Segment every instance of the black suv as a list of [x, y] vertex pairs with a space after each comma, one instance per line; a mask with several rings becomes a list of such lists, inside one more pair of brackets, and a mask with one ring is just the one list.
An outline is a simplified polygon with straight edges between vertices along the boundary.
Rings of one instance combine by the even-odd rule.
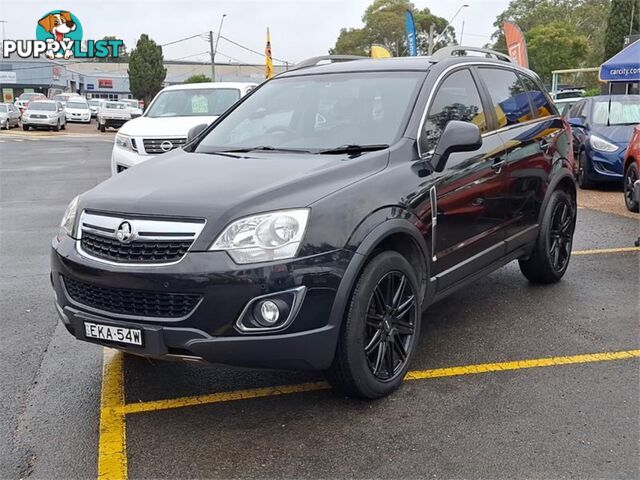
[[523, 273], [532, 283], [554, 283], [564, 275], [569, 262], [576, 215], [576, 195], [571, 133], [533, 72], [517, 67], [501, 54], [455, 47], [424, 58], [364, 59], [298, 68], [262, 84], [210, 126], [195, 126], [185, 147], [147, 161], [108, 180], [71, 201], [53, 245], [51, 274], [59, 316], [74, 337], [145, 356], [205, 361], [252, 367], [325, 370], [330, 381], [350, 395], [371, 398], [382, 397], [400, 386], [417, 345], [422, 311], [429, 305], [508, 262], [518, 260]]

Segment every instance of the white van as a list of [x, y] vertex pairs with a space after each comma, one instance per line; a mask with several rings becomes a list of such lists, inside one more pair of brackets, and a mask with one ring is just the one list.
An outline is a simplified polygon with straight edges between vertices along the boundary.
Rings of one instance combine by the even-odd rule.
[[176, 85], [165, 88], [156, 95], [143, 115], [128, 122], [120, 129], [116, 137], [111, 160], [112, 176], [141, 162], [170, 151], [183, 145], [191, 128], [204, 123], [209, 124], [219, 117], [222, 113], [257, 86], [255, 83], [241, 83], [217, 82]]

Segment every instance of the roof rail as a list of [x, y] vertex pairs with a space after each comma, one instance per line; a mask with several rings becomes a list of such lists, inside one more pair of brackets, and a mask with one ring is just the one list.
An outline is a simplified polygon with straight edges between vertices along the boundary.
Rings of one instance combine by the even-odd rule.
[[444, 59], [457, 56], [464, 56], [468, 52], [475, 52], [484, 54], [487, 58], [493, 58], [511, 63], [514, 63], [512, 58], [507, 54], [488, 49], [478, 47], [462, 46], [446, 46], [436, 51], [431, 57], [431, 61], [439, 61]]
[[325, 55], [323, 56], [318, 56], [309, 58], [302, 61], [294, 65], [294, 66], [291, 70], [296, 70], [310, 67], [318, 65], [320, 62], [328, 60], [331, 63], [365, 59], [370, 57], [359, 56], [355, 55]]

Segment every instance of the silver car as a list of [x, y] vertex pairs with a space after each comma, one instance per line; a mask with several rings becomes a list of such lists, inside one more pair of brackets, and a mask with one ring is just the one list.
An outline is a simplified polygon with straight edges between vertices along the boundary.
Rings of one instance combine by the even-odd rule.
[[13, 126], [19, 126], [20, 119], [21, 115], [19, 109], [12, 104], [4, 103], [0, 103], [0, 128], [4, 128], [8, 130]]
[[27, 109], [22, 116], [23, 129], [26, 131], [32, 128], [41, 128], [52, 129], [56, 131], [66, 128], [66, 120], [64, 110], [60, 102], [49, 100], [35, 101], [30, 103]]

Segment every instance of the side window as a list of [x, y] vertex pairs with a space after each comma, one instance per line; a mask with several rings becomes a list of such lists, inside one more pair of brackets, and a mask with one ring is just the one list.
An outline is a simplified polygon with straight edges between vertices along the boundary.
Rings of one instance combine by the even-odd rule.
[[532, 111], [528, 93], [514, 71], [504, 69], [484, 68], [479, 68], [480, 74], [486, 85], [492, 100], [493, 107], [498, 121], [498, 128], [519, 124], [533, 119], [535, 116]]
[[585, 102], [584, 101], [580, 101], [573, 106], [569, 112], [568, 117], [569, 118], [584, 118], [584, 114], [583, 114]]
[[519, 75], [529, 95], [531, 102], [538, 117], [544, 117], [557, 114], [557, 112], [546, 93], [530, 78], [525, 75]]
[[487, 131], [485, 117], [479, 93], [477, 87], [469, 70], [464, 69], [455, 72], [445, 78], [439, 88], [429, 109], [424, 125], [422, 133], [425, 137], [428, 146], [427, 150], [434, 149], [447, 123], [452, 120], [471, 122], [477, 125], [483, 133]]

